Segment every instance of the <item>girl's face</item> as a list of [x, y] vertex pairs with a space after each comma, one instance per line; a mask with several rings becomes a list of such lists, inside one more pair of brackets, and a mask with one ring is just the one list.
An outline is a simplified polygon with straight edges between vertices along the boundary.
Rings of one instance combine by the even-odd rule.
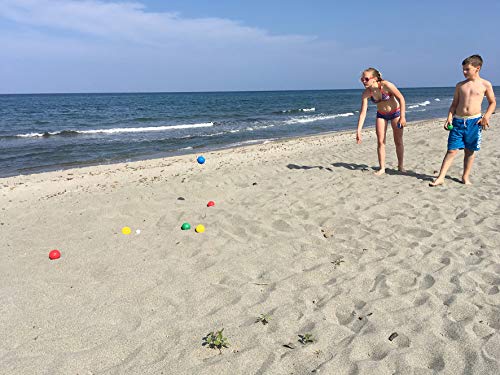
[[371, 72], [363, 72], [363, 73], [360, 79], [365, 88], [372, 86], [375, 81], [375, 77], [373, 77]]

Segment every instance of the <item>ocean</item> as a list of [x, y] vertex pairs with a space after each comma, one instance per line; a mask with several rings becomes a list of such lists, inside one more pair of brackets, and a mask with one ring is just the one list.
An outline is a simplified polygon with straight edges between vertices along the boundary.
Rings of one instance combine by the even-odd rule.
[[[65, 94], [42, 94], [0, 95], [0, 177], [85, 166], [153, 158], [190, 153], [200, 154], [207, 151], [292, 137], [355, 129], [359, 111], [361, 90], [313, 90], [304, 91], [177, 93]], [[445, 117], [452, 99], [454, 88], [415, 88], [401, 89], [407, 101], [407, 121]], [[370, 103], [365, 127], [373, 127], [376, 107]]]

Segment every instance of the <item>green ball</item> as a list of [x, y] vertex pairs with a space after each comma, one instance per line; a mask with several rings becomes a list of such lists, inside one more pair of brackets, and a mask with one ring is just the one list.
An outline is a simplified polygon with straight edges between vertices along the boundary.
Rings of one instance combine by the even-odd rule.
[[181, 229], [184, 230], [189, 230], [191, 227], [189, 223], [186, 222], [182, 224]]
[[453, 125], [451, 123], [447, 125], [447, 129], [449, 130], [452, 130], [453, 129]]

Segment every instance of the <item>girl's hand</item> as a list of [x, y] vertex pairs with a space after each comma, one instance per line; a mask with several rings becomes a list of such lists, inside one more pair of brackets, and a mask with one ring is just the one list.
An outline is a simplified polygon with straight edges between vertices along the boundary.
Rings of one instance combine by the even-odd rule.
[[399, 124], [400, 124], [402, 128], [406, 126], [406, 118], [404, 117], [400, 117]]
[[356, 135], [356, 140], [357, 144], [361, 144], [362, 140], [362, 137], [360, 132], [357, 132]]

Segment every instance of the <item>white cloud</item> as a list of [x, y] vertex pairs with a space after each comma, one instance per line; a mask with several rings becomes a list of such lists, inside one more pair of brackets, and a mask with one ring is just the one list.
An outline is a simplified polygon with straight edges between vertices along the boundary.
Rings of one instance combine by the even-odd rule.
[[44, 27], [55, 30], [66, 30], [113, 40], [125, 40], [148, 44], [182, 40], [186, 42], [190, 41], [235, 42], [240, 41], [265, 43], [303, 43], [311, 41], [315, 37], [295, 35], [274, 36], [262, 29], [245, 26], [238, 22], [220, 18], [185, 18], [174, 12], [148, 12], [145, 6], [139, 3], [113, 2], [106, 2], [91, 0], [82, 1], [66, 0], [5, 0], [0, 3], [0, 16], [24, 25], [35, 27]]
[[3, 92], [124, 91], [244, 90], [348, 87], [357, 83], [359, 72], [364, 65], [362, 49], [341, 47], [336, 42], [305, 35], [275, 35], [266, 30], [224, 18], [188, 18], [174, 12], [150, 12], [142, 3], [108, 2], [93, 0], [0, 0], [0, 22], [0, 36], [0, 47], [5, 57], [0, 60], [0, 77]]

